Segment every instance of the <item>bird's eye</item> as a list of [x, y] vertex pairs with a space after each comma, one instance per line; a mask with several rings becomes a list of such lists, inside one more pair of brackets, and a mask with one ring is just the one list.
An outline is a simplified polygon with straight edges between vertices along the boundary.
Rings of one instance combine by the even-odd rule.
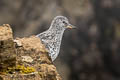
[[63, 21], [64, 24], [67, 22]]

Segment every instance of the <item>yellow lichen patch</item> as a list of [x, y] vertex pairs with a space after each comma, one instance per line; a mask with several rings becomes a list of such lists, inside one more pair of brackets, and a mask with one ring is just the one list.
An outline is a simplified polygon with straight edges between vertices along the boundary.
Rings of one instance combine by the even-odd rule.
[[17, 73], [26, 74], [30, 73], [35, 72], [35, 69], [32, 67], [26, 67], [23, 65], [18, 65], [15, 67], [9, 67], [6, 69], [1, 70], [0, 73], [1, 74], [12, 74]]
[[15, 69], [20, 71], [20, 73], [25, 74], [35, 72], [35, 69], [32, 67], [26, 67], [23, 65], [18, 65], [15, 67], [17, 68]]
[[9, 67], [6, 69], [2, 69], [0, 72], [0, 74], [11, 74], [15, 73], [15, 68], [13, 67]]

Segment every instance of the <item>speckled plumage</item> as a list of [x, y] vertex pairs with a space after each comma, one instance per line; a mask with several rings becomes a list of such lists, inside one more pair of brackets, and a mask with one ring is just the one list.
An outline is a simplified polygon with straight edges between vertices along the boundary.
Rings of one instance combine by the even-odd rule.
[[48, 50], [50, 58], [51, 56], [52, 61], [54, 61], [58, 55], [60, 50], [60, 47], [62, 39], [63, 34], [65, 29], [69, 28], [70, 27], [71, 29], [72, 25], [70, 23], [69, 25], [68, 19], [66, 17], [62, 16], [58, 16], [54, 18], [49, 29], [37, 35], [37, 38], [38, 36], [41, 40], [44, 45], [45, 43], [45, 46]]

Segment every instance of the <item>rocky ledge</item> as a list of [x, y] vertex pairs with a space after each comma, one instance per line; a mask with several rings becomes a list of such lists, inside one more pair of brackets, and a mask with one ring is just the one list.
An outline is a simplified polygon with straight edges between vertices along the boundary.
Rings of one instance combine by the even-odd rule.
[[2, 25], [4, 26], [0, 26], [0, 80], [62, 80], [56, 69], [56, 68], [53, 64], [49, 56], [48, 57], [48, 53], [44, 46], [41, 42], [40, 39], [34, 36], [13, 39], [13, 33], [11, 27], [7, 24]]

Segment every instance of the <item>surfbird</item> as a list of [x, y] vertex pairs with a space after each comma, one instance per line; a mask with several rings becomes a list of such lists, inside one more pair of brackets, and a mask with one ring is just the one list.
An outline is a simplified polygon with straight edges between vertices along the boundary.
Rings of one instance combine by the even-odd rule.
[[73, 29], [71, 28], [75, 28], [75, 26], [71, 25], [66, 17], [62, 16], [56, 16], [53, 20], [49, 29], [35, 36], [40, 38], [42, 42], [45, 46], [48, 51], [50, 58], [51, 56], [52, 61], [54, 61], [58, 55], [60, 50], [61, 41], [63, 36], [64, 31], [68, 28]]

